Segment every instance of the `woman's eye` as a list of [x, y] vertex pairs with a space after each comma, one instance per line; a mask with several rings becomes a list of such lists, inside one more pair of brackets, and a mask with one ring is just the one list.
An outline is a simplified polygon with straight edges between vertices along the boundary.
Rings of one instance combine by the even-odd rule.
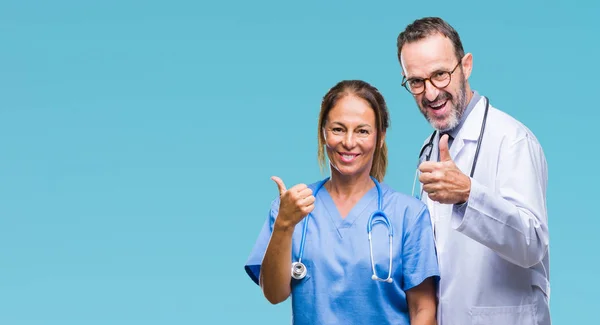
[[334, 128], [331, 129], [334, 134], [339, 134], [343, 132], [343, 129], [338, 127]]
[[368, 137], [370, 135], [370, 131], [365, 129], [361, 129], [357, 131], [358, 136], [363, 137]]

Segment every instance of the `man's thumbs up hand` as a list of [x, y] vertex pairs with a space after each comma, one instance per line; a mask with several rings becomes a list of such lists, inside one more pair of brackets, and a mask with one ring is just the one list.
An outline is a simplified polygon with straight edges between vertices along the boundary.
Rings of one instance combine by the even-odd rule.
[[419, 166], [420, 174], [419, 179], [423, 186], [423, 190], [427, 193], [429, 198], [435, 201], [446, 204], [454, 204], [466, 202], [469, 198], [471, 186], [471, 179], [466, 175], [457, 167], [449, 153], [448, 140], [449, 136], [446, 134], [440, 138], [439, 145], [439, 162], [428, 161], [423, 163]]

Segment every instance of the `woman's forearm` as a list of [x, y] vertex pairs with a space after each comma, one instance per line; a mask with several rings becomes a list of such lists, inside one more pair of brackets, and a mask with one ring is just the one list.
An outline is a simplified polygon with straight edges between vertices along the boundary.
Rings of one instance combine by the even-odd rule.
[[291, 262], [290, 258], [291, 254], [292, 236], [295, 227], [276, 222], [262, 263], [260, 274], [260, 282], [264, 295], [271, 304], [276, 304], [285, 301], [289, 296], [291, 292]]
[[436, 309], [431, 307], [426, 307], [428, 308], [423, 308], [415, 311], [414, 313], [410, 313], [410, 320], [411, 318], [410, 324], [417, 325], [437, 325], [436, 318]]
[[437, 301], [434, 281], [431, 277], [426, 279], [420, 284], [410, 289], [406, 292], [410, 319], [410, 324], [417, 325], [436, 325]]

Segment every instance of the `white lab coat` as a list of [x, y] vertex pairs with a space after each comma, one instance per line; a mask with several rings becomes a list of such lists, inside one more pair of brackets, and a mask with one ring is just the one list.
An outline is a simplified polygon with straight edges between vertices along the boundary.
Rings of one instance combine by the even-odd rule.
[[[546, 204], [547, 168], [545, 157], [541, 147], [532, 132], [514, 118], [490, 106], [484, 134], [467, 204], [461, 207], [433, 202], [423, 190], [423, 199], [428, 205], [434, 227], [441, 277], [439, 291], [438, 325], [550, 325], [549, 299], [550, 295], [549, 274], [549, 237]], [[470, 172], [484, 114], [486, 99], [481, 97], [451, 145], [450, 154], [456, 164], [467, 176]], [[431, 159], [437, 162], [439, 134], [435, 138]]]

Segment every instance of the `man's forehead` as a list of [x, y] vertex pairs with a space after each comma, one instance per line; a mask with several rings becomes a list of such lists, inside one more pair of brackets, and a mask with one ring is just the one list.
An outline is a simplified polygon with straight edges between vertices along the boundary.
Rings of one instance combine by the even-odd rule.
[[427, 75], [439, 69], [447, 69], [449, 65], [456, 64], [456, 60], [453, 46], [449, 39], [440, 34], [433, 35], [421, 40], [405, 44], [402, 49], [401, 56], [401, 63], [403, 72], [406, 77], [419, 76]]

